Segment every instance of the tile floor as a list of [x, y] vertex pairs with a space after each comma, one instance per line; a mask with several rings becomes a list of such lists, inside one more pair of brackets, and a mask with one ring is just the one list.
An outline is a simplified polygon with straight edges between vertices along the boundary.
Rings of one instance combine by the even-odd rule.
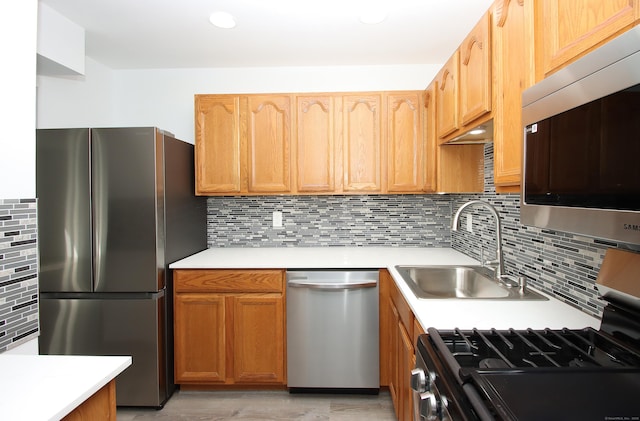
[[362, 421], [367, 420], [396, 421], [390, 396], [387, 391], [381, 391], [379, 395], [354, 395], [290, 394], [286, 391], [177, 391], [166, 404], [162, 410], [148, 409], [119, 409], [117, 413], [117, 421], [173, 420], [182, 421], [188, 420], [209, 421], [240, 420], [289, 420]]

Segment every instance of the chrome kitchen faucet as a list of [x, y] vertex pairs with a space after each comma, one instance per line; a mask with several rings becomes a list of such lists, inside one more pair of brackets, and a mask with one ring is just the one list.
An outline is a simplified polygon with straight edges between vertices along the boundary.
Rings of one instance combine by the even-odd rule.
[[481, 255], [482, 264], [485, 264], [496, 267], [495, 272], [495, 276], [497, 280], [501, 281], [504, 274], [505, 276], [504, 267], [504, 260], [502, 248], [502, 239], [500, 218], [497, 209], [487, 202], [479, 200], [473, 200], [463, 204], [455, 213], [452, 222], [452, 231], [458, 231], [459, 221], [461, 212], [466, 208], [473, 205], [481, 205], [487, 208], [494, 217], [496, 222], [496, 240], [497, 244], [496, 253], [496, 260], [484, 262], [484, 257]]

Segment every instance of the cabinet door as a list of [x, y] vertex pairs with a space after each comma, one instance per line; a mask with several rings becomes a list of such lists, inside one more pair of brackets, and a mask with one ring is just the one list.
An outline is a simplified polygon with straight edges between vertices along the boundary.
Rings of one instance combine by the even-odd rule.
[[380, 386], [389, 386], [390, 382], [390, 367], [392, 358], [391, 353], [391, 341], [392, 329], [391, 321], [390, 298], [390, 293], [391, 283], [394, 282], [388, 270], [384, 269], [379, 271], [380, 278], [379, 281], [379, 321], [380, 331], [379, 336], [380, 342], [379, 346], [380, 366]]
[[459, 102], [458, 97], [459, 71], [459, 51], [457, 50], [445, 64], [436, 77], [438, 93], [436, 99], [437, 133], [439, 138], [442, 139], [459, 128], [459, 122], [458, 118], [459, 112], [458, 106]]
[[296, 126], [297, 166], [297, 191], [302, 192], [331, 192], [335, 190], [335, 128], [334, 97], [328, 96], [296, 96]]
[[285, 383], [284, 368], [285, 364], [284, 349], [285, 339], [284, 332], [285, 328], [284, 319], [284, 302], [281, 295], [273, 295], [248, 294], [241, 296], [234, 297], [234, 378], [236, 383]]
[[535, 2], [536, 38], [536, 66], [540, 68], [535, 79], [540, 80], [546, 76], [631, 27], [638, 20], [640, 13], [640, 2], [636, 0], [546, 0]]
[[400, 420], [402, 413], [402, 397], [400, 385], [400, 374], [399, 370], [400, 360], [400, 347], [401, 339], [398, 327], [401, 323], [399, 313], [390, 296], [388, 300], [390, 330], [389, 343], [389, 368], [388, 372], [389, 376], [389, 391], [395, 410], [396, 417]]
[[413, 355], [413, 347], [411, 339], [412, 335], [410, 331], [413, 327], [413, 313], [394, 283], [390, 289], [390, 297], [389, 301], [392, 327], [393, 334], [391, 344], [392, 361], [391, 380], [389, 387], [392, 399], [395, 397], [394, 404], [398, 421], [411, 421], [413, 416], [412, 409], [412, 391], [410, 387], [410, 373]]
[[492, 64], [491, 47], [490, 13], [486, 13], [467, 36], [460, 47], [460, 104], [461, 124], [466, 125], [481, 116], [491, 111], [492, 99], [491, 86], [492, 82], [491, 69]]
[[386, 127], [387, 149], [387, 192], [417, 192], [423, 190], [423, 145], [422, 120], [423, 110], [421, 104], [421, 92], [411, 92], [409, 93], [395, 93], [386, 95], [387, 122]]
[[533, 47], [529, 41], [531, 38], [527, 36], [527, 29], [525, 5], [522, 1], [499, 0], [494, 3], [494, 19], [493, 34], [495, 67], [494, 65], [496, 87], [494, 121], [494, 182], [496, 186], [519, 186], [521, 177], [523, 134], [521, 113], [522, 105], [521, 95], [523, 90], [532, 85], [534, 77], [530, 55]]
[[240, 130], [239, 97], [231, 95], [195, 95], [195, 146], [196, 194], [219, 193], [236, 193], [241, 191], [240, 160]]
[[174, 322], [175, 346], [175, 375], [176, 383], [193, 382], [222, 383], [226, 380], [225, 357], [226, 330], [225, 325], [225, 297], [220, 295], [201, 293], [175, 294], [175, 318]]
[[399, 323], [397, 327], [399, 333], [398, 352], [399, 357], [398, 364], [398, 400], [400, 404], [400, 408], [398, 416], [398, 421], [412, 421], [413, 417], [413, 406], [412, 402], [413, 394], [410, 385], [410, 373], [413, 366], [414, 351], [409, 334], [402, 323]]
[[380, 94], [363, 95], [346, 95], [342, 97], [343, 137], [343, 169], [344, 173], [343, 186], [344, 191], [351, 192], [377, 192], [381, 191], [382, 182], [381, 177], [382, 172], [381, 145], [381, 107], [382, 103]]
[[435, 98], [436, 92], [434, 87], [435, 83], [433, 83], [425, 90], [424, 97], [424, 109], [425, 107], [423, 129], [424, 143], [423, 141], [424, 150], [423, 154], [424, 158], [424, 182], [423, 184], [425, 192], [437, 192], [437, 153], [436, 122]]
[[242, 118], [246, 123], [248, 174], [248, 189], [249, 193], [276, 192], [284, 193], [290, 191], [290, 151], [291, 113], [290, 96], [260, 95], [247, 97], [246, 115]]

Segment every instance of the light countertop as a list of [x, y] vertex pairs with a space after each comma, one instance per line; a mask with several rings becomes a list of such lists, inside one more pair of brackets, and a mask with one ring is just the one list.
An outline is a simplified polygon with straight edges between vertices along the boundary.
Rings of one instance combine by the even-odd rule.
[[24, 420], [59, 420], [68, 414], [108, 383], [129, 366], [133, 360], [128, 356], [74, 356], [1, 354], [0, 359], [0, 371], [2, 375], [0, 382], [0, 411], [2, 419], [15, 421]]
[[391, 265], [414, 264], [479, 264], [475, 260], [450, 248], [415, 248], [381, 247], [279, 247], [275, 248], [210, 248], [169, 265], [172, 269], [187, 268], [234, 268], [238, 269], [249, 268], [321, 269], [326, 268], [386, 268]]
[[478, 265], [479, 262], [451, 248], [354, 247], [280, 247], [276, 248], [211, 248], [171, 264], [171, 269], [267, 269], [271, 268], [290, 269], [334, 269], [387, 268], [423, 328], [451, 329], [457, 327], [463, 329], [477, 328], [518, 329], [532, 328], [536, 329], [549, 328], [556, 329], [566, 327], [572, 329], [591, 327], [599, 329], [600, 320], [540, 291], [533, 289], [550, 299], [546, 301], [528, 301], [449, 299], [419, 300], [395, 270], [394, 265]]

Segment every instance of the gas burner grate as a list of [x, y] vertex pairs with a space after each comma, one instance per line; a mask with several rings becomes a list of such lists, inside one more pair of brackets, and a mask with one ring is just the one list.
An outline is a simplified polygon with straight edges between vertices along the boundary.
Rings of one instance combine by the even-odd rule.
[[474, 329], [465, 331], [458, 329], [451, 331], [439, 331], [440, 337], [461, 368], [508, 368], [553, 367], [602, 367], [619, 368], [640, 367], [640, 354], [607, 334], [588, 328], [580, 330], [565, 329], [558, 330], [547, 329], [541, 330], [528, 329], [524, 330], [499, 330], [495, 329], [485, 330]]

